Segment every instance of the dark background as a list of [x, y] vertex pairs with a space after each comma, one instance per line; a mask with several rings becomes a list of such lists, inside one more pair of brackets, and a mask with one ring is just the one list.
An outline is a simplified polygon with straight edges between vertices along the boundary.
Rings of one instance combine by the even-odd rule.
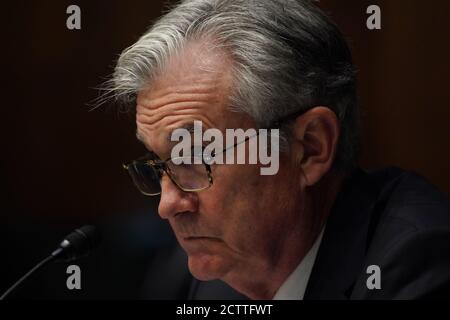
[[[118, 112], [114, 106], [108, 105], [91, 112], [88, 104], [99, 95], [96, 89], [111, 73], [115, 61], [122, 50], [136, 41], [163, 9], [163, 1], [17, 1], [2, 5], [2, 49], [4, 74], [2, 83], [1, 144], [1, 160], [0, 291], [3, 291], [40, 259], [47, 255], [62, 238], [74, 228], [87, 223], [98, 223], [104, 230], [105, 241], [97, 254], [78, 263], [82, 270], [82, 291], [71, 292], [65, 288], [65, 265], [54, 265], [28, 283], [16, 296], [20, 298], [154, 298], [149, 288], [158, 276], [158, 260], [168, 255], [173, 245], [173, 237], [166, 223], [158, 220], [155, 200], [142, 197], [133, 187], [120, 164], [143, 154], [144, 149], [136, 140], [133, 116]], [[363, 116], [363, 150], [360, 164], [366, 168], [394, 165], [419, 172], [444, 192], [450, 195], [449, 63], [448, 20], [450, 4], [447, 0], [435, 0], [430, 2], [403, 0], [368, 1], [360, 0], [322, 0], [321, 4], [348, 37], [358, 69], [359, 91]], [[382, 12], [382, 30], [371, 31], [366, 28], [366, 8], [372, 4], [380, 5]], [[81, 6], [82, 29], [71, 31], [66, 28], [66, 9], [71, 3]]]

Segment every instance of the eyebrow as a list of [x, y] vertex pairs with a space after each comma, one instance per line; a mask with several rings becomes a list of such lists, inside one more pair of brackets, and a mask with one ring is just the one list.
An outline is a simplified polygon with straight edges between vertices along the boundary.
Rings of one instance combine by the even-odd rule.
[[180, 127], [173, 130], [169, 133], [167, 137], [167, 140], [169, 143], [176, 142], [171, 140], [171, 137], [174, 132], [175, 131], [179, 129], [183, 129], [187, 130], [190, 134], [194, 134], [194, 124], [193, 122], [189, 122]]
[[[189, 133], [194, 134], [194, 122], [190, 122], [183, 125], [178, 128], [172, 130], [167, 136], [167, 142], [170, 143], [177, 142], [171, 140], [171, 137], [174, 131], [178, 129], [186, 129]], [[145, 141], [145, 139], [141, 136], [137, 130], [136, 131], [136, 136], [137, 140], [141, 142], [146, 148], [149, 152], [154, 153], [154, 151], [150, 148], [148, 146]]]
[[152, 152], [150, 148], [149, 149], [144, 139], [139, 133], [140, 132], [136, 131], [136, 136], [137, 140], [141, 142], [148, 150]]
[[136, 131], [136, 136], [137, 140], [143, 143], [144, 143], [144, 141], [142, 137], [140, 135], [138, 131]]

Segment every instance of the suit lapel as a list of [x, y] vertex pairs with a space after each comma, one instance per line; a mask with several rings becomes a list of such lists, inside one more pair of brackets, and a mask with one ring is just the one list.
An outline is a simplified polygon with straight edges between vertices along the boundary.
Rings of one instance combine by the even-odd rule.
[[357, 277], [363, 270], [364, 262], [369, 235], [369, 227], [378, 191], [375, 183], [368, 174], [358, 168], [347, 181], [338, 196], [328, 219], [322, 242], [311, 274], [305, 294], [305, 299], [348, 299]]

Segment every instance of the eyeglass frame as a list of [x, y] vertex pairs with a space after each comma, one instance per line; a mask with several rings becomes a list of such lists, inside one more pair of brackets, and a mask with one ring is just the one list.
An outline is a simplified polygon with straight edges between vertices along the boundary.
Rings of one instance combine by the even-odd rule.
[[[131, 166], [137, 163], [142, 163], [149, 166], [158, 171], [159, 174], [162, 171], [166, 173], [169, 178], [178, 188], [184, 192], [193, 193], [199, 192], [208, 189], [212, 186], [213, 182], [212, 172], [211, 165], [205, 162], [203, 158], [203, 153], [201, 157], [202, 163], [205, 167], [208, 178], [208, 186], [203, 188], [193, 189], [187, 189], [182, 187], [170, 173], [170, 169], [167, 163], [175, 159], [185, 158], [181, 157], [174, 158], [170, 157], [166, 160], [152, 159], [148, 159], [148, 153], [147, 155], [138, 159], [122, 165], [124, 170], [128, 172], [133, 182], [136, 186], [139, 191], [146, 196], [157, 196], [161, 194], [162, 190], [157, 193], [151, 194], [144, 192], [134, 181], [129, 170], [130, 166]], [[282, 123], [287, 121], [291, 121], [302, 115], [310, 109], [305, 110], [297, 111], [287, 115], [273, 122], [272, 127], [281, 127]], [[259, 135], [259, 130], [256, 134], [249, 137], [246, 137], [243, 141], [237, 142], [232, 146], [224, 148], [220, 153], [221, 153], [223, 153], [230, 149], [234, 148], [239, 145], [246, 142], [250, 139]], [[161, 184], [162, 174], [159, 183]], [[215, 154], [212, 156], [216, 156], [219, 153]]]
[[[211, 187], [213, 183], [213, 179], [212, 174], [211, 165], [205, 162], [203, 157], [203, 153], [196, 156], [201, 158], [202, 163], [205, 167], [208, 178], [208, 186], [203, 188], [191, 189], [183, 188], [176, 180], [172, 175], [170, 168], [167, 164], [169, 162], [176, 159], [184, 158], [186, 157], [175, 157], [177, 158], [170, 157], [165, 160], [155, 159], [148, 159], [149, 152], [147, 155], [138, 159], [122, 165], [123, 169], [127, 171], [134, 182], [134, 180], [131, 176], [129, 169], [134, 164], [138, 163], [147, 165], [158, 171], [159, 174], [162, 171], [166, 173], [169, 178], [178, 188], [184, 192], [193, 193], [202, 191], [207, 189]], [[225, 148], [219, 152], [212, 155], [213, 157], [230, 149], [232, 149], [241, 144], [246, 142], [252, 138], [258, 136], [259, 132], [255, 133], [257, 134], [245, 138], [243, 141], [237, 142], [233, 145]], [[156, 196], [161, 194], [162, 190], [157, 193], [152, 194], [142, 191], [140, 187], [134, 183], [139, 191], [143, 194], [147, 196]], [[161, 184], [161, 177], [160, 182]]]

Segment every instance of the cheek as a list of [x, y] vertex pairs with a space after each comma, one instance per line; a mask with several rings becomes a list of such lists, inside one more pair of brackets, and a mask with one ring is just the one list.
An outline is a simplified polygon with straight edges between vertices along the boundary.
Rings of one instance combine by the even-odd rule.
[[281, 241], [286, 231], [290, 229], [298, 223], [298, 212], [297, 207], [298, 199], [294, 195], [296, 194], [295, 185], [292, 181], [286, 179], [292, 179], [290, 174], [285, 175], [280, 171], [279, 175], [271, 176], [263, 176], [259, 175], [259, 168], [250, 174], [246, 175], [242, 174], [243, 179], [237, 188], [230, 192], [230, 196], [228, 200], [231, 206], [228, 213], [231, 223], [230, 227], [236, 244], [256, 255], [266, 256], [276, 254], [274, 253], [278, 248], [278, 241]]
[[274, 216], [264, 209], [268, 202], [273, 202], [270, 192], [266, 187], [266, 178], [260, 176], [258, 166], [230, 165], [220, 167], [216, 173], [217, 179], [215, 179], [212, 187], [200, 196], [200, 207], [210, 225], [214, 225], [220, 231], [224, 241], [231, 247], [236, 250], [242, 252], [256, 251], [262, 249], [264, 243], [267, 238], [267, 233], [274, 221], [268, 220]]

